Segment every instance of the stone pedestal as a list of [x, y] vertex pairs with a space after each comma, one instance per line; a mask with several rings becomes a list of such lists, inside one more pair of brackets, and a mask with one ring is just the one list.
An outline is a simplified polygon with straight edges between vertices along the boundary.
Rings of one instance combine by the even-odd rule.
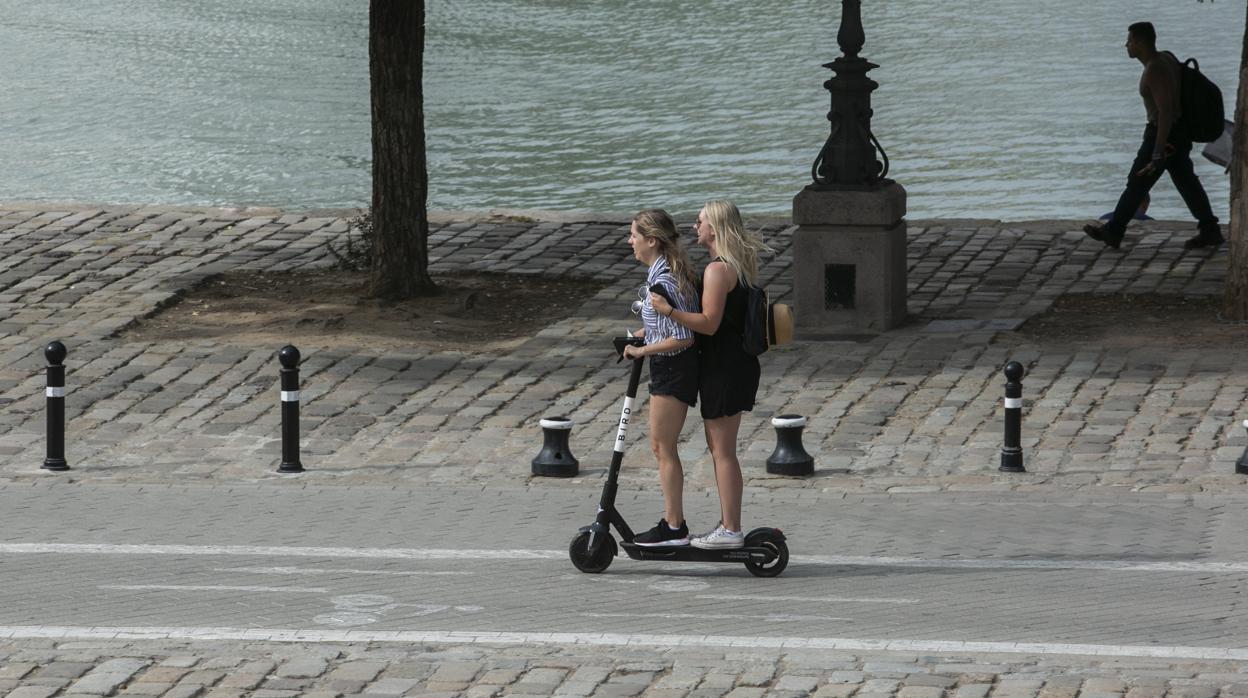
[[833, 339], [878, 334], [903, 324], [906, 316], [906, 195], [904, 189], [893, 181], [873, 190], [825, 189], [810, 185], [796, 196], [793, 203], [793, 223], [798, 226], [792, 246], [794, 277], [795, 330], [797, 339]]

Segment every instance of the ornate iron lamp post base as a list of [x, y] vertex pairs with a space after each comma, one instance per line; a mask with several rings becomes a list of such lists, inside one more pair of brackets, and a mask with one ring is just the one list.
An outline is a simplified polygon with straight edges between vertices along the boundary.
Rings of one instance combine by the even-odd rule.
[[876, 334], [903, 324], [906, 314], [906, 190], [886, 177], [889, 167], [887, 155], [871, 130], [871, 92], [879, 86], [865, 74], [877, 66], [858, 56], [865, 40], [860, 14], [860, 0], [842, 0], [842, 22], [837, 38], [844, 55], [824, 65], [836, 74], [823, 84], [831, 95], [830, 134], [812, 165], [812, 183], [793, 199], [793, 223], [798, 226], [793, 243], [796, 333], [799, 339], [831, 339]]

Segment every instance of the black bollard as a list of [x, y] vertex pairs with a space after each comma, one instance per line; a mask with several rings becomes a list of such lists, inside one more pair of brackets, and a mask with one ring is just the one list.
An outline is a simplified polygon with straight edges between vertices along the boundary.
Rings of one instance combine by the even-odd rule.
[[789, 476], [808, 476], [814, 473], [814, 459], [805, 450], [802, 443], [802, 433], [807, 421], [805, 417], [798, 415], [782, 415], [772, 418], [771, 422], [776, 431], [776, 446], [766, 463], [766, 473]]
[[579, 462], [571, 453], [569, 443], [570, 432], [573, 426], [572, 420], [564, 417], [542, 418], [539, 423], [543, 431], [543, 446], [539, 453], [531, 462], [531, 473], [536, 476], [561, 477], [572, 477], [578, 474]]
[[282, 435], [282, 461], [277, 473], [297, 473], [305, 471], [299, 459], [299, 387], [298, 366], [300, 354], [296, 347], [288, 345], [279, 350], [281, 399]]
[[1007, 380], [1005, 390], [1004, 443], [1001, 452], [1001, 462], [999, 470], [1005, 472], [1025, 472], [1021, 444], [1021, 428], [1022, 390], [1021, 379], [1024, 374], [1024, 367], [1016, 361], [1009, 361], [1003, 370]]
[[[1239, 474], [1248, 474], [1248, 446], [1246, 446], [1243, 454], [1239, 458], [1236, 463], [1235, 472]], [[1243, 425], [1245, 429], [1248, 429], [1248, 420], [1244, 420]]]
[[46, 409], [47, 455], [41, 467], [51, 471], [64, 471], [70, 469], [65, 458], [65, 368], [63, 363], [67, 355], [67, 348], [59, 341], [52, 341], [45, 348], [44, 352], [48, 365], [46, 369]]

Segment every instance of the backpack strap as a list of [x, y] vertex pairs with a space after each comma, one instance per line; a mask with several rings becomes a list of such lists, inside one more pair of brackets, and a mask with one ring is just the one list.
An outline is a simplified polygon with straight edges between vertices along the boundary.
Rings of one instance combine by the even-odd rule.
[[1170, 56], [1175, 62], [1179, 64], [1181, 70], [1180, 75], [1180, 80], [1182, 80], [1182, 69], [1187, 68], [1192, 68], [1199, 72], [1199, 65], [1198, 60], [1194, 57], [1190, 57], [1185, 60], [1181, 60], [1172, 52], [1168, 50], [1161, 52]]
[[777, 337], [775, 323], [775, 317], [773, 305], [769, 301], [766, 306], [767, 310], [767, 331], [769, 344], [775, 345]]

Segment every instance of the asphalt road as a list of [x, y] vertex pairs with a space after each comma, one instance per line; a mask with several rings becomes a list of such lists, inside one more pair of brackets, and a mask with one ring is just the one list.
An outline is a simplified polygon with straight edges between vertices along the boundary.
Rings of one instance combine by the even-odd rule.
[[[72, 629], [178, 637], [301, 632], [314, 639], [414, 639], [460, 641], [510, 634], [532, 640], [653, 645], [734, 643], [749, 646], [794, 645], [1007, 651], [1016, 645], [1035, 652], [1237, 658], [1248, 639], [1241, 594], [1248, 572], [1242, 501], [1228, 497], [1005, 495], [822, 496], [757, 493], [746, 501], [747, 517], [785, 529], [793, 556], [787, 572], [775, 579], [754, 578], [742, 565], [668, 564], [617, 559], [603, 575], [581, 575], [568, 562], [565, 546], [577, 528], [592, 518], [598, 492], [567, 486], [396, 489], [265, 485], [162, 487], [38, 484], [0, 487], [0, 632], [25, 638]], [[625, 491], [620, 504], [636, 529], [658, 518], [657, 494]], [[713, 499], [699, 492], [688, 503], [693, 528], [714, 523]]]

